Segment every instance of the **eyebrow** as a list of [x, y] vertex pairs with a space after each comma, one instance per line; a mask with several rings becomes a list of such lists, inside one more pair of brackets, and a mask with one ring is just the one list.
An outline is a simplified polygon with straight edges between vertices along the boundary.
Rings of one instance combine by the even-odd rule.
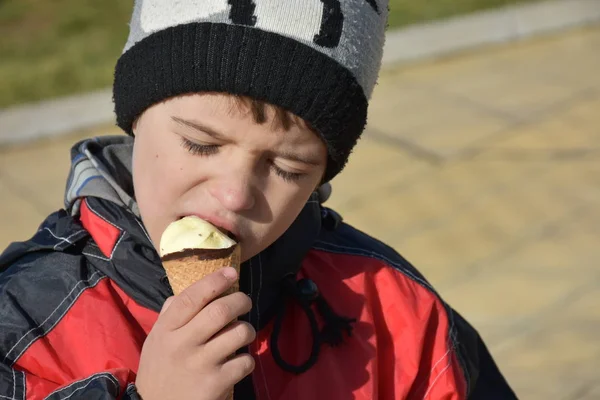
[[187, 120], [174, 116], [172, 116], [171, 119], [178, 124], [191, 128], [204, 133], [218, 140], [225, 140], [225, 136], [214, 129], [200, 123]]
[[[224, 135], [218, 132], [212, 128], [197, 122], [193, 121], [186, 120], [175, 116], [171, 116], [171, 119], [176, 123], [196, 130], [204, 133], [218, 140], [225, 140]], [[315, 158], [294, 153], [285, 151], [281, 152], [276, 153], [277, 156], [288, 160], [302, 163], [313, 166], [319, 166], [322, 164], [319, 160]]]

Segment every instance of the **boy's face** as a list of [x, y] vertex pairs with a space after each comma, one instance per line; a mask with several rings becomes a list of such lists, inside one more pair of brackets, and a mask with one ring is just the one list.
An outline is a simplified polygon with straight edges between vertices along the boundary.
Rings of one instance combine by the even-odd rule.
[[323, 177], [326, 165], [327, 149], [321, 139], [307, 127], [294, 124], [287, 131], [277, 123], [274, 109], [266, 107], [266, 123], [257, 125], [249, 109], [239, 108], [230, 96], [218, 94], [194, 94], [174, 98], [155, 105], [146, 110], [134, 124], [133, 179], [135, 194], [143, 221], [157, 250], [162, 233], [170, 223], [187, 215], [196, 215], [234, 234], [241, 245], [243, 262], [266, 248], [287, 230]]

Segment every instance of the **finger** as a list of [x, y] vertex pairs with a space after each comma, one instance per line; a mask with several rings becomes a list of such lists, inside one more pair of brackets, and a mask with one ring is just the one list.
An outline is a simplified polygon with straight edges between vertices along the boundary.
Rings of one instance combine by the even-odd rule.
[[197, 315], [204, 307], [231, 287], [238, 277], [236, 270], [230, 267], [226, 267], [208, 275], [191, 285], [178, 295], [174, 297], [168, 307], [156, 322], [162, 324], [166, 329], [175, 330], [185, 325]]
[[201, 310], [181, 331], [181, 332], [191, 340], [199, 344], [204, 344], [226, 326], [239, 317], [248, 313], [252, 307], [252, 302], [248, 295], [241, 292], [236, 292], [217, 299], [213, 301]]
[[251, 374], [255, 367], [255, 360], [249, 353], [244, 353], [238, 355], [227, 361], [221, 366], [221, 370], [223, 373], [225, 381], [232, 387], [250, 374]]
[[174, 299], [174, 296], [173, 296], [166, 298], [165, 302], [162, 307], [160, 312], [159, 316], [163, 314], [164, 314]]
[[254, 341], [256, 337], [256, 332], [252, 325], [246, 322], [240, 321], [235, 321], [219, 332], [207, 342], [203, 348], [207, 358], [216, 363], [223, 363], [241, 348], [248, 345]]

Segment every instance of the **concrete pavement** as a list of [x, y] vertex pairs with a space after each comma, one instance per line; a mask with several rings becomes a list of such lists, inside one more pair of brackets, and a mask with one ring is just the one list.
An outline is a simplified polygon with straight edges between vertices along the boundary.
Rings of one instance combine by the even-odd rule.
[[[597, 333], [600, 328], [600, 206], [600, 28], [589, 28], [548, 38], [465, 54], [443, 61], [383, 72], [372, 102], [368, 130], [343, 173], [333, 181], [334, 193], [327, 205], [340, 211], [347, 221], [391, 244], [424, 273], [445, 299], [479, 329], [512, 386], [522, 399], [600, 399], [600, 382], [597, 370], [600, 347]], [[71, 144], [78, 138], [118, 131], [111, 127], [0, 151], [0, 248], [12, 241], [29, 237], [46, 214], [61, 206]]]

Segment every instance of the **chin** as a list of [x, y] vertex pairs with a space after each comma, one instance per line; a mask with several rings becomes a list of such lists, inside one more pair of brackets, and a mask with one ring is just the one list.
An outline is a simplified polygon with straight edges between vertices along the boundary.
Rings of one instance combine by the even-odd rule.
[[242, 246], [241, 249], [241, 257], [240, 259], [242, 263], [247, 261], [256, 255], [259, 252], [250, 251], [246, 251], [244, 250], [244, 246]]
[[241, 250], [241, 262], [244, 262], [250, 259], [266, 249], [271, 243], [266, 244], [268, 245], [262, 246], [263, 245], [257, 246], [256, 244], [252, 245], [247, 245], [247, 247], [243, 241], [241, 244], [240, 242]]

